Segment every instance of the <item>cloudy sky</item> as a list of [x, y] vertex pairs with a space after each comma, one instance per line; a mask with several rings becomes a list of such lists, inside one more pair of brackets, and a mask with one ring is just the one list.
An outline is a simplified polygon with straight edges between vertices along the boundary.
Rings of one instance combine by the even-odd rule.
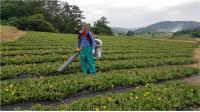
[[143, 27], [147, 25], [161, 21], [168, 21], [166, 20], [173, 21], [200, 21], [200, 0], [64, 0], [62, 1], [66, 1], [70, 4], [79, 6], [86, 18], [84, 21], [91, 23], [92, 23], [101, 17], [104, 16], [110, 21], [109, 26], [119, 27], [130, 28], [134, 28]]

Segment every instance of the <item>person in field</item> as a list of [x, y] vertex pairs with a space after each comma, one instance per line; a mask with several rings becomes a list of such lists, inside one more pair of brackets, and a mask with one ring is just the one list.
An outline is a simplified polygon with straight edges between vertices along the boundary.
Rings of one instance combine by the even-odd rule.
[[89, 25], [85, 23], [84, 23], [82, 27], [82, 31], [79, 32], [78, 39], [78, 43], [76, 51], [80, 52], [80, 61], [82, 72], [85, 77], [88, 72], [89, 69], [89, 73], [93, 76], [95, 76], [96, 71], [94, 59], [93, 55], [95, 52], [95, 44], [96, 46], [95, 40], [92, 34], [89, 29]]

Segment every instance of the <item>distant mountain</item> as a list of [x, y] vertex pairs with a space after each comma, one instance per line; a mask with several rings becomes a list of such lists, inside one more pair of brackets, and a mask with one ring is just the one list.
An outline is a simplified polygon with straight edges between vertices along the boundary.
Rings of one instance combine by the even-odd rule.
[[152, 24], [146, 27], [137, 29], [136, 28], [135, 32], [176, 32], [182, 30], [194, 29], [195, 28], [200, 27], [200, 22], [190, 21], [162, 21], [164, 22], [160, 22], [153, 24]]
[[115, 33], [127, 33], [129, 31], [134, 31], [134, 29], [123, 28], [119, 27], [111, 27], [112, 32]]

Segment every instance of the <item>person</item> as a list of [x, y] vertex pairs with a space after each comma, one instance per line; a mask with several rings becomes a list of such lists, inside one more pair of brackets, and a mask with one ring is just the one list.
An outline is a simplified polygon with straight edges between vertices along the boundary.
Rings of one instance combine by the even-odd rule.
[[82, 31], [80, 32], [79, 33], [78, 39], [78, 43], [76, 51], [80, 52], [80, 62], [82, 71], [84, 76], [86, 76], [88, 72], [88, 68], [89, 69], [89, 73], [93, 76], [95, 76], [96, 72], [95, 64], [93, 55], [95, 52], [95, 44], [96, 46], [95, 40], [92, 34], [89, 29], [89, 25], [86, 23], [84, 23], [82, 27]]

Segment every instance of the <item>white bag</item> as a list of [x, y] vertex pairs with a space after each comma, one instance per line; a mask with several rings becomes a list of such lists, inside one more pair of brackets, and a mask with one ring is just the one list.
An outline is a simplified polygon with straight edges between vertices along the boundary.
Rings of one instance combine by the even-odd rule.
[[99, 39], [95, 39], [96, 46], [95, 47], [95, 54], [94, 55], [95, 59], [97, 59], [101, 57], [102, 49], [102, 41]]

